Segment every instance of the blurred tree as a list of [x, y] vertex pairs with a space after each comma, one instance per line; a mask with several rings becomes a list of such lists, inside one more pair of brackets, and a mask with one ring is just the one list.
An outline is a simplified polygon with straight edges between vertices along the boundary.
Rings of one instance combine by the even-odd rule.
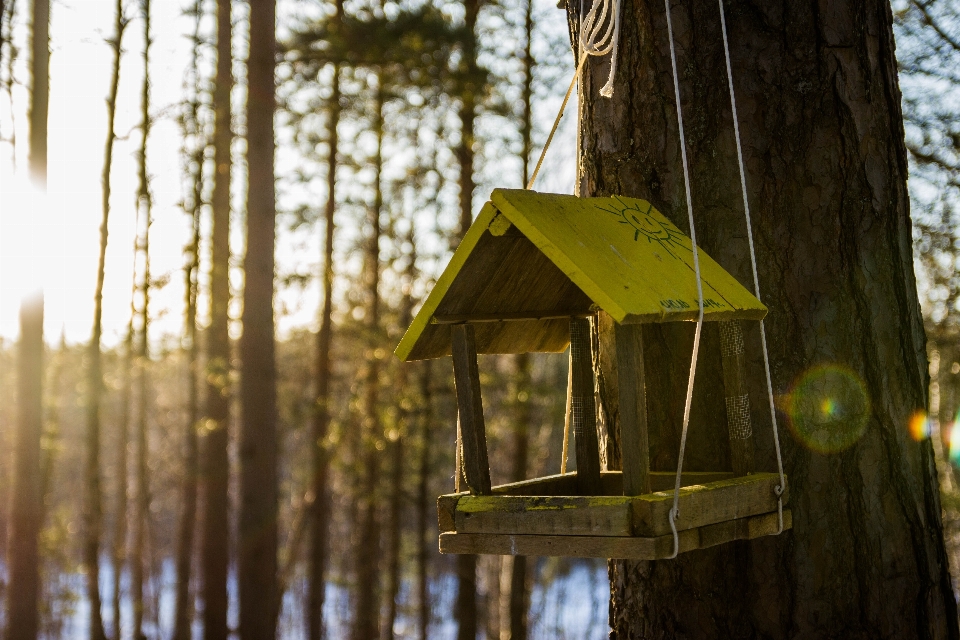
[[203, 592], [203, 626], [205, 640], [225, 640], [228, 636], [228, 619], [229, 511], [229, 440], [231, 353], [229, 322], [230, 285], [229, 280], [231, 203], [230, 198], [232, 172], [231, 147], [233, 141], [231, 99], [233, 85], [231, 0], [218, 0], [216, 4], [216, 75], [213, 86], [213, 191], [211, 203], [209, 325], [206, 331], [205, 406], [202, 434], [202, 470], [204, 505], [201, 526], [201, 564]]
[[273, 307], [275, 256], [275, 151], [274, 120], [275, 104], [276, 6], [274, 0], [257, 0], [250, 3], [250, 25], [248, 69], [247, 134], [247, 251], [244, 261], [243, 333], [240, 342], [240, 357], [242, 364], [240, 396], [241, 406], [240, 458], [241, 474], [238, 578], [240, 606], [240, 640], [271, 640], [275, 637], [277, 602], [277, 517], [278, 501], [277, 468], [278, 451], [275, 352]]
[[192, 633], [193, 595], [191, 591], [191, 580], [198, 493], [199, 465], [199, 383], [198, 379], [199, 351], [197, 336], [197, 304], [200, 256], [200, 221], [203, 204], [203, 168], [207, 144], [200, 120], [202, 83], [198, 61], [202, 42], [201, 27], [204, 14], [200, 0], [187, 12], [194, 18], [191, 57], [186, 86], [187, 95], [180, 118], [183, 139], [181, 151], [185, 182], [189, 191], [183, 201], [183, 208], [191, 222], [191, 236], [185, 248], [184, 283], [185, 309], [183, 347], [185, 352], [187, 373], [186, 377], [187, 397], [183, 451], [182, 506], [176, 554], [176, 575], [173, 640], [190, 640]]
[[103, 389], [103, 376], [101, 359], [102, 303], [110, 207], [112, 156], [116, 138], [115, 121], [122, 50], [122, 38], [127, 22], [124, 13], [122, 0], [116, 0], [113, 37], [107, 41], [113, 51], [113, 59], [107, 104], [107, 132], [102, 173], [102, 214], [100, 226], [100, 241], [94, 300], [94, 315], [92, 335], [88, 350], [87, 413], [87, 468], [85, 504], [86, 508], [85, 545], [83, 562], [87, 577], [87, 599], [90, 604], [89, 637], [93, 640], [105, 640], [105, 632], [102, 618], [99, 573], [100, 543], [102, 531], [102, 498], [100, 460], [101, 434], [101, 401]]
[[[8, 563], [8, 586], [6, 632], [7, 640], [28, 640], [36, 638], [38, 633], [39, 579], [38, 537], [42, 523], [42, 511], [40, 452], [42, 428], [43, 325], [44, 309], [43, 292], [31, 292], [22, 299], [20, 311], [20, 340], [18, 356], [18, 419], [14, 453], [15, 457], [7, 557]], [[45, 193], [47, 185], [47, 144], [49, 89], [49, 40], [50, 0], [34, 0], [32, 7], [30, 72], [31, 78], [29, 113], [29, 176], [36, 190]], [[34, 216], [43, 215], [42, 208]]]
[[149, 305], [151, 284], [150, 253], [150, 228], [152, 224], [152, 196], [150, 190], [147, 163], [148, 144], [152, 122], [150, 111], [150, 51], [152, 43], [151, 20], [151, 0], [141, 0], [141, 12], [143, 23], [143, 72], [141, 88], [141, 142], [138, 154], [138, 185], [136, 203], [141, 226], [138, 246], [143, 275], [138, 296], [140, 304], [136, 365], [138, 389], [138, 413], [134, 437], [136, 450], [135, 475], [135, 501], [132, 533], [133, 543], [131, 566], [131, 594], [133, 610], [133, 638], [137, 640], [144, 637], [144, 619], [145, 613], [144, 596], [145, 570], [148, 574], [147, 544], [150, 514], [150, 492], [148, 468], [149, 446], [148, 424], [151, 412], [149, 331], [150, 317]]

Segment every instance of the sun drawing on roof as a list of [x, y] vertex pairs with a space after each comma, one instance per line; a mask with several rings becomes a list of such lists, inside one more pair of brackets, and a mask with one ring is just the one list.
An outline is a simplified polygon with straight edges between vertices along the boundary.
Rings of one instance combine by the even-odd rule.
[[649, 243], [657, 242], [672, 258], [679, 259], [673, 250], [678, 249], [690, 250], [683, 242], [685, 236], [671, 225], [663, 223], [650, 215], [652, 204], [648, 204], [645, 212], [636, 203], [627, 203], [615, 197], [615, 203], [609, 208], [600, 206], [603, 210], [620, 218], [619, 223], [629, 225], [634, 230], [634, 240], [638, 241], [641, 235], [645, 237]]

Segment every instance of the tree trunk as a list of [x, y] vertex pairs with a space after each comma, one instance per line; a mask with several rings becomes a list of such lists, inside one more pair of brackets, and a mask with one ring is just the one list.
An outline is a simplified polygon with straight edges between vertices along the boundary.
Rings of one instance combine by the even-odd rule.
[[[40, 449], [42, 430], [43, 324], [44, 302], [42, 290], [28, 294], [21, 300], [20, 317], [20, 343], [18, 351], [18, 410], [8, 548], [8, 586], [6, 632], [8, 640], [28, 640], [37, 637], [40, 581], [38, 539], [42, 523], [42, 510]], [[49, 38], [50, 0], [34, 0], [31, 24], [31, 48], [30, 73], [32, 79], [29, 120], [30, 130], [29, 167], [30, 179], [38, 190], [46, 191], [47, 175], [47, 131], [49, 88]]]
[[207, 331], [207, 349], [202, 475], [203, 480], [204, 506], [201, 534], [202, 538], [201, 562], [203, 593], [203, 624], [205, 640], [225, 640], [228, 636], [228, 595], [227, 590], [229, 555], [229, 459], [228, 455], [230, 404], [230, 352], [228, 307], [230, 302], [229, 277], [230, 190], [232, 169], [231, 154], [232, 132], [231, 125], [232, 53], [231, 0], [217, 0], [217, 56], [216, 77], [213, 89], [214, 123], [213, 139], [215, 172], [213, 178], [210, 272], [210, 324]]
[[198, 420], [199, 412], [197, 321], [197, 300], [199, 267], [200, 225], [203, 179], [202, 170], [206, 145], [199, 126], [200, 82], [198, 65], [200, 28], [203, 14], [199, 1], [194, 6], [195, 22], [190, 72], [193, 80], [192, 95], [184, 121], [184, 147], [183, 152], [187, 176], [192, 188], [189, 198], [185, 202], [184, 211], [191, 217], [192, 237], [185, 253], [187, 260], [184, 270], [185, 301], [184, 336], [186, 363], [187, 407], [184, 431], [184, 472], [182, 482], [182, 509], [177, 544], [173, 640], [191, 640], [191, 626], [194, 608], [191, 587], [192, 566], [197, 515], [199, 464]]
[[379, 598], [380, 522], [378, 518], [378, 496], [380, 468], [381, 462], [376, 442], [384, 436], [378, 412], [379, 394], [379, 363], [376, 352], [380, 345], [380, 296], [379, 292], [380, 270], [379, 248], [383, 202], [382, 182], [384, 129], [383, 112], [385, 95], [382, 76], [378, 74], [374, 110], [374, 129], [377, 136], [377, 143], [374, 161], [374, 203], [370, 213], [371, 228], [364, 268], [368, 305], [367, 312], [366, 379], [364, 384], [362, 440], [360, 449], [363, 460], [362, 470], [363, 478], [358, 502], [361, 506], [359, 545], [355, 548], [358, 585], [351, 640], [368, 640], [379, 637], [380, 620], [379, 611]]
[[143, 226], [139, 246], [143, 263], [143, 277], [141, 285], [141, 297], [140, 322], [136, 363], [138, 376], [138, 415], [135, 436], [136, 457], [134, 521], [133, 526], [133, 554], [131, 576], [131, 591], [133, 603], [133, 633], [135, 640], [144, 637], [143, 627], [145, 610], [144, 601], [145, 570], [147, 566], [146, 549], [150, 499], [147, 461], [148, 457], [148, 422], [150, 410], [149, 353], [149, 299], [151, 280], [149, 239], [152, 220], [152, 201], [149, 188], [147, 164], [147, 148], [151, 126], [150, 105], [150, 92], [151, 0], [142, 0], [144, 44], [143, 54], [144, 70], [141, 94], [142, 141], [139, 153], [139, 182], [137, 196], [137, 207], [142, 213], [141, 217]]
[[431, 604], [429, 594], [429, 555], [428, 536], [432, 540], [432, 535], [428, 535], [429, 513], [433, 505], [433, 498], [429, 495], [430, 463], [430, 438], [432, 431], [432, 363], [428, 360], [420, 364], [420, 397], [421, 407], [419, 443], [420, 447], [419, 453], [417, 499], [417, 583], [419, 622], [419, 640], [427, 640], [431, 616]]
[[328, 528], [330, 520], [328, 486], [329, 459], [326, 448], [330, 419], [330, 385], [331, 377], [330, 354], [333, 330], [332, 321], [334, 267], [333, 263], [336, 199], [336, 173], [338, 162], [339, 139], [337, 130], [340, 117], [340, 68], [334, 64], [329, 102], [328, 121], [327, 200], [325, 207], [325, 231], [322, 280], [323, 300], [316, 344], [316, 395], [313, 416], [313, 485], [314, 503], [310, 513], [310, 553], [308, 561], [307, 626], [309, 640], [322, 640], [324, 626], [323, 615]]
[[[387, 640], [394, 640], [394, 626], [398, 613], [398, 599], [401, 580], [401, 543], [404, 491], [404, 471], [405, 441], [410, 432], [412, 394], [409, 385], [411, 365], [401, 362], [395, 382], [397, 395], [396, 408], [396, 431], [388, 441], [391, 475], [389, 482], [389, 523], [386, 600], [387, 612], [381, 637]], [[408, 233], [401, 244], [406, 243], [412, 248], [406, 256], [407, 262], [404, 272], [403, 296], [400, 303], [400, 310], [397, 323], [399, 327], [407, 327], [412, 320], [415, 301], [411, 294], [417, 275], [415, 225], [411, 219]]]
[[114, 36], [110, 43], [114, 55], [107, 105], [108, 126], [102, 175], [102, 215], [100, 229], [100, 241], [94, 301], [94, 319], [88, 359], [87, 447], [86, 518], [86, 536], [84, 554], [84, 563], [87, 574], [87, 599], [90, 604], [89, 637], [93, 640], [106, 640], [101, 611], [99, 572], [100, 541], [102, 530], [102, 503], [100, 469], [100, 453], [101, 421], [100, 408], [103, 386], [103, 378], [101, 361], [102, 301], [110, 206], [112, 157], [115, 138], [114, 125], [118, 92], [122, 37], [126, 22], [123, 16], [122, 0], [118, 0], [115, 7]]
[[[791, 383], [806, 373], [824, 402], [861, 400], [864, 391], [873, 408], [827, 423], [854, 443], [847, 448], [804, 445], [803, 427], [825, 417], [792, 411], [793, 434], [780, 430], [794, 526], [782, 535], [687, 553], [674, 561], [610, 561], [612, 638], [739, 637], [958, 638], [957, 613], [945, 556], [936, 473], [930, 441], [912, 442], [906, 428], [910, 414], [926, 405], [927, 376], [924, 337], [913, 270], [906, 165], [889, 2], [828, 0], [815, 4], [777, 3], [760, 6], [733, 2], [727, 17], [762, 291], [771, 313], [767, 322], [774, 390], [781, 399], [791, 393]], [[593, 61], [584, 83], [581, 192], [585, 195], [619, 194], [645, 198], [685, 230], [684, 191], [665, 14], [659, 1], [637, 0], [624, 6], [615, 94], [611, 100], [598, 97], [606, 66]], [[702, 248], [752, 289], [717, 4], [700, 0], [679, 0], [673, 11], [695, 212]], [[652, 465], [667, 470], [676, 463], [677, 434], [692, 332], [689, 324], [645, 326], [649, 413], [665, 420], [649, 420]], [[718, 337], [706, 332], [685, 469], [729, 462], [723, 415]], [[745, 323], [758, 470], [775, 469], [757, 326]], [[889, 602], [914, 604], [891, 608]]]
[[[504, 556], [501, 579], [500, 626], [499, 637], [503, 640], [524, 640], [527, 636], [528, 585], [527, 560], [526, 556]], [[512, 418], [513, 452], [514, 458], [511, 473], [511, 481], [521, 481], [527, 478], [529, 439], [529, 431], [531, 419], [531, 366], [529, 354], [520, 354], [514, 357], [514, 382], [511, 398], [513, 405]]]
[[[461, 138], [456, 154], [459, 166], [460, 206], [460, 222], [456, 240], [462, 240], [472, 223], [472, 197], [475, 186], [473, 174], [474, 168], [474, 122], [476, 113], [476, 96], [479, 89], [475, 84], [477, 69], [477, 21], [481, 0], [464, 0], [465, 16], [462, 71], [466, 77], [461, 88], [461, 106], [460, 110]], [[477, 556], [459, 555], [457, 559], [457, 594], [454, 614], [458, 627], [458, 640], [475, 640], [477, 633], [477, 602], [476, 579]]]
[[273, 303], [274, 287], [275, 200], [274, 71], [276, 49], [274, 0], [251, 2], [248, 70], [247, 137], [248, 144], [247, 251], [244, 263], [245, 279], [240, 354], [242, 363], [240, 460], [241, 464], [241, 505], [239, 539], [240, 636], [242, 640], [271, 640], [275, 637], [277, 602], [277, 512], [278, 508], [276, 382]]
[[128, 463], [127, 452], [129, 441], [129, 427], [131, 419], [131, 376], [133, 357], [133, 320], [135, 313], [134, 303], [136, 284], [136, 274], [133, 275], [134, 290], [131, 294], [130, 318], [128, 323], [121, 368], [121, 414], [118, 426], [116, 472], [117, 482], [112, 555], [113, 575], [111, 612], [112, 624], [112, 640], [121, 640], [121, 631], [121, 578], [126, 562], [128, 506]]

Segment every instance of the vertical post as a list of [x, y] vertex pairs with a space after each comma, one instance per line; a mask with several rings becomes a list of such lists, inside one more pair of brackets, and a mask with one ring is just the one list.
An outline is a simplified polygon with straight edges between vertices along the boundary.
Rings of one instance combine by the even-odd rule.
[[572, 375], [571, 396], [571, 420], [575, 438], [579, 495], [601, 495], [599, 449], [596, 428], [596, 409], [594, 395], [594, 382], [589, 319], [585, 318], [570, 318], [570, 363]]
[[726, 406], [733, 472], [735, 476], [743, 476], [754, 471], [754, 447], [752, 437], [752, 427], [749, 398], [746, 385], [745, 354], [742, 328], [738, 320], [719, 322], [723, 374]]
[[645, 387], [642, 336], [642, 325], [637, 324], [625, 325], [614, 323], [618, 380], [620, 438], [623, 480], [623, 496], [641, 495], [650, 492], [649, 475], [649, 446], [645, 396]]
[[485, 427], [482, 407], [474, 325], [468, 323], [452, 325], [452, 351], [456, 392], [462, 439], [462, 464], [466, 481], [471, 493], [477, 495], [490, 495], [491, 485], [485, 436]]

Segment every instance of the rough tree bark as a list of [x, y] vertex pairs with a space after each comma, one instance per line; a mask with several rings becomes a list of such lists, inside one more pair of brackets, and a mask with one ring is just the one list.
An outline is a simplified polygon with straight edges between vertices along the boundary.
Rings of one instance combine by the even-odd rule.
[[275, 233], [274, 117], [275, 107], [274, 73], [276, 49], [275, 28], [276, 0], [259, 0], [251, 3], [248, 69], [247, 138], [248, 143], [247, 248], [244, 264], [243, 332], [240, 342], [240, 356], [242, 361], [240, 459], [241, 466], [239, 548], [240, 640], [271, 640], [275, 637], [277, 602], [277, 512], [278, 508], [276, 382], [273, 301], [275, 260], [274, 255]]
[[[127, 327], [120, 373], [121, 378], [120, 409], [121, 414], [118, 422], [115, 495], [114, 518], [114, 527], [112, 545], [112, 563], [113, 571], [112, 582], [111, 623], [112, 631], [111, 638], [115, 640], [121, 638], [121, 580], [126, 562], [128, 519], [127, 507], [128, 503], [128, 459], [127, 452], [130, 432], [132, 383], [131, 376], [133, 360], [133, 320], [135, 313], [136, 271], [133, 275], [133, 290], [131, 294], [130, 315]], [[135, 238], [135, 247], [139, 240]]]
[[[18, 407], [10, 513], [10, 530], [7, 549], [8, 573], [6, 636], [9, 640], [28, 640], [37, 637], [40, 583], [38, 538], [42, 524], [41, 462], [43, 347], [44, 300], [42, 291], [28, 293], [21, 301], [19, 322], [20, 332], [17, 361], [18, 382], [17, 395]], [[49, 88], [49, 40], [50, 0], [33, 0], [31, 21], [31, 53], [30, 64], [31, 86], [29, 110], [29, 176], [36, 190], [45, 192], [47, 184], [47, 143]]]
[[214, 123], [213, 140], [215, 169], [213, 179], [210, 270], [210, 324], [207, 330], [207, 350], [204, 423], [202, 442], [202, 479], [204, 508], [201, 526], [201, 567], [202, 575], [204, 636], [206, 640], [225, 640], [228, 636], [228, 597], [227, 590], [229, 555], [229, 460], [228, 456], [230, 404], [230, 350], [228, 309], [230, 300], [229, 277], [230, 190], [232, 170], [231, 154], [232, 132], [231, 122], [232, 46], [231, 0], [217, 0], [217, 54], [216, 77], [213, 89]]
[[192, 637], [191, 626], [194, 609], [191, 585], [197, 515], [199, 468], [199, 400], [198, 369], [199, 346], [197, 340], [197, 307], [200, 237], [200, 219], [202, 207], [203, 165], [206, 141], [199, 124], [200, 84], [198, 61], [200, 44], [200, 28], [203, 16], [202, 6], [197, 2], [192, 9], [194, 20], [190, 72], [192, 79], [191, 95], [182, 119], [184, 138], [183, 158], [185, 174], [190, 186], [189, 196], [184, 200], [184, 211], [191, 219], [191, 239], [185, 250], [184, 285], [184, 349], [187, 369], [186, 373], [187, 401], [183, 452], [182, 505], [177, 542], [173, 640], [188, 640]]
[[[669, 562], [610, 562], [612, 638], [737, 637], [958, 638], [957, 613], [944, 552], [937, 480], [930, 441], [912, 442], [906, 427], [911, 412], [925, 406], [927, 379], [924, 339], [912, 262], [907, 173], [890, 8], [887, 0], [753, 3], [735, 0], [727, 4], [732, 61], [764, 302], [771, 308], [767, 323], [775, 394], [788, 394], [793, 380], [817, 364], [843, 365], [862, 381], [872, 405], [864, 435], [848, 449], [826, 455], [805, 447], [785, 426], [781, 432], [794, 527], [783, 535], [693, 552]], [[622, 194], [648, 199], [683, 230], [687, 227], [664, 7], [658, 0], [634, 0], [624, 4], [615, 97], [599, 98], [607, 67], [594, 61], [586, 78], [582, 128], [582, 195]], [[677, 0], [673, 13], [698, 236], [704, 249], [744, 283], [751, 282], [717, 3], [710, 0]], [[671, 469], [676, 462], [677, 433], [692, 331], [689, 325], [645, 327], [650, 416], [651, 460], [655, 469]], [[724, 424], [715, 422], [720, 357], [702, 359], [685, 469], [730, 462]], [[756, 325], [745, 322], [758, 469], [775, 469]], [[716, 337], [707, 332], [701, 353], [718, 352]]]

